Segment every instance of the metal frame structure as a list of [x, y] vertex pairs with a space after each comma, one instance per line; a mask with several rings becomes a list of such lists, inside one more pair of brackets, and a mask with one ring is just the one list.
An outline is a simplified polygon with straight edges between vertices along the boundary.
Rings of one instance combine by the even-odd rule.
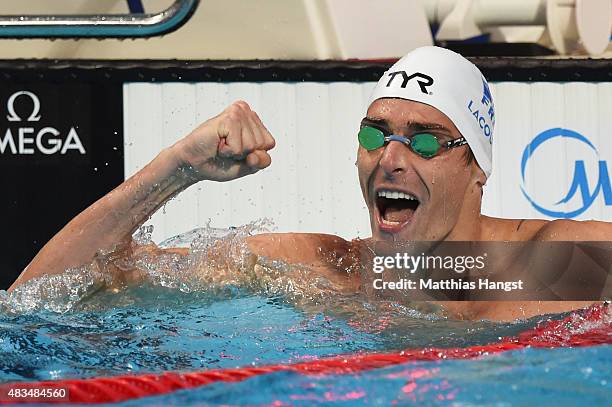
[[[124, 14], [72, 15], [6, 15], [0, 16], [0, 38], [42, 38], [46, 39], [59, 38], [137, 38], [157, 36], [174, 31], [184, 24], [194, 14], [200, 0], [176, 0], [173, 4], [163, 11], [154, 14], [135, 12]], [[134, 11], [137, 4], [129, 4], [130, 10]]]

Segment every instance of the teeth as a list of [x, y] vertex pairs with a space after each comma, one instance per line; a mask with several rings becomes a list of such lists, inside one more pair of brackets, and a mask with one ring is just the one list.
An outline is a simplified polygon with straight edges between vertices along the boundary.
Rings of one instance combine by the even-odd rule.
[[401, 192], [395, 191], [394, 191], [383, 190], [378, 192], [378, 196], [380, 197], [384, 197], [388, 199], [402, 199], [413, 200], [417, 200], [417, 198], [409, 194]]
[[383, 218], [382, 221], [383, 224], [390, 225], [399, 225], [400, 223], [401, 222], [389, 221]]

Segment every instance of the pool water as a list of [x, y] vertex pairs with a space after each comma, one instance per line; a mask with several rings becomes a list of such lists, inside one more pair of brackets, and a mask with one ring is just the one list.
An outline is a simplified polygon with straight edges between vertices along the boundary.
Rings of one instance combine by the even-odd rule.
[[[228, 243], [223, 252], [241, 253], [244, 233], [252, 233], [252, 229], [220, 231], [207, 228], [165, 243], [172, 246], [186, 243], [193, 248], [188, 260], [164, 259], [151, 263], [145, 258], [138, 263], [150, 273], [152, 279], [138, 286], [120, 290], [97, 290], [99, 279], [111, 278], [102, 271], [89, 268], [68, 271], [65, 275], [27, 284], [21, 292], [0, 295], [0, 383], [181, 371], [185, 372], [306, 361], [332, 355], [371, 351], [386, 352], [427, 346], [460, 347], [496, 342], [502, 337], [515, 335], [552, 316], [508, 323], [452, 321], [433, 314], [385, 301], [373, 301], [357, 296], [328, 296], [323, 283], [320, 291], [306, 295], [300, 272], [275, 264], [268, 276], [251, 276], [248, 281], [225, 272], [224, 281], [217, 275], [189, 280], [189, 270], [202, 262], [218, 261], [208, 250], [221, 242]], [[279, 372], [259, 376], [237, 383], [217, 383], [199, 388], [119, 403], [123, 405], [240, 405], [277, 406], [325, 404], [352, 405], [529, 405], [540, 404], [573, 405], [610, 405], [612, 391], [612, 345], [570, 349], [525, 349], [476, 359], [410, 363], [348, 375], [305, 375], [289, 372]]]

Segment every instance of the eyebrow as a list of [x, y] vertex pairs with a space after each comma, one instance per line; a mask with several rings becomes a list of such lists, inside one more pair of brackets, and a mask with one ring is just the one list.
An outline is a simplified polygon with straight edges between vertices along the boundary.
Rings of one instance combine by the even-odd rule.
[[[411, 121], [407, 123], [406, 128], [411, 131], [416, 132], [428, 130], [440, 130], [446, 132], [450, 135], [451, 133], [450, 129], [438, 123], [418, 122]], [[386, 130], [390, 129], [389, 122], [385, 119], [366, 117], [364, 117], [361, 122], [363, 124], [372, 124], [381, 127]]]

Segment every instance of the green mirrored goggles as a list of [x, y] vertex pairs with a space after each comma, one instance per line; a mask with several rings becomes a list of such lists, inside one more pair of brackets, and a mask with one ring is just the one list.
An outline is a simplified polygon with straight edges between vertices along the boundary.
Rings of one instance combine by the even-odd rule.
[[420, 156], [428, 159], [437, 155], [441, 149], [448, 149], [468, 144], [464, 137], [452, 140], [445, 143], [440, 143], [434, 134], [423, 132], [417, 133], [410, 137], [395, 135], [387, 135], [380, 129], [368, 126], [363, 126], [358, 133], [358, 139], [361, 146], [369, 151], [376, 150], [391, 141], [397, 141], [406, 145], [414, 152]]

